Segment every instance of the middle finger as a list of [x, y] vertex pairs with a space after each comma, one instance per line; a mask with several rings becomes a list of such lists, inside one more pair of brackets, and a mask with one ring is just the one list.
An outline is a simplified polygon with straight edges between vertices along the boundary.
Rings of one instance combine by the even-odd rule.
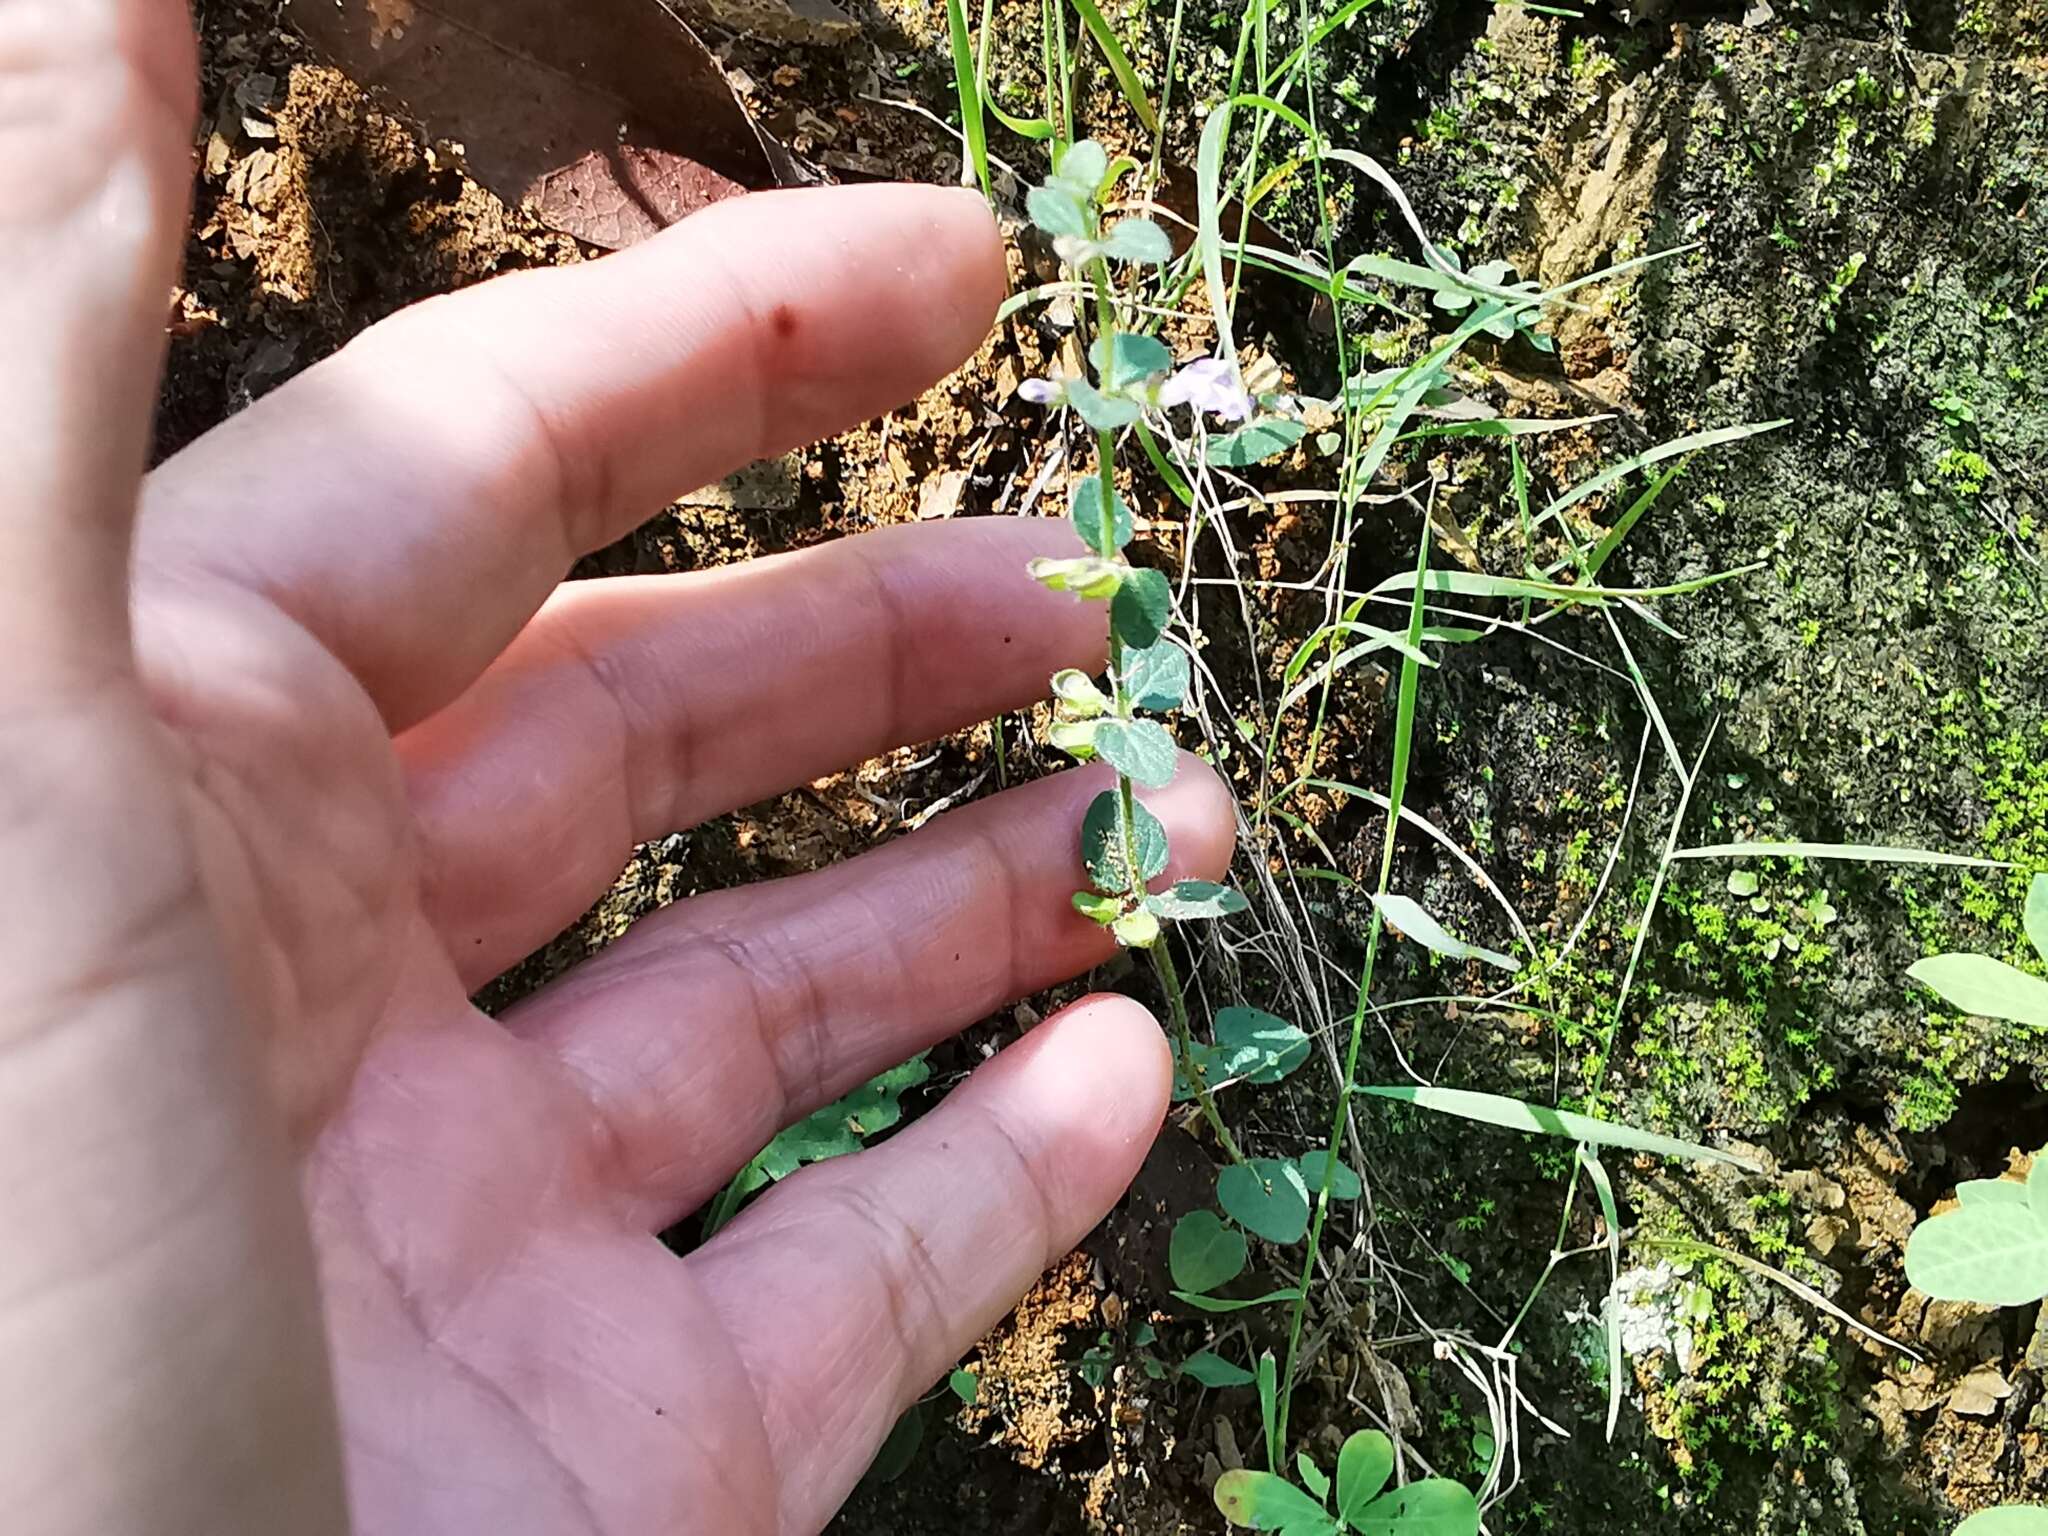
[[1081, 546], [1062, 521], [984, 518], [886, 529], [790, 555], [696, 575], [577, 583], [566, 588], [465, 697], [399, 740], [426, 855], [428, 914], [472, 989], [559, 934], [612, 884], [634, 847], [904, 744], [924, 741], [1042, 697], [1052, 671], [1100, 665], [1106, 636], [1102, 607], [1043, 590], [1023, 570], [1033, 556], [1077, 554]]

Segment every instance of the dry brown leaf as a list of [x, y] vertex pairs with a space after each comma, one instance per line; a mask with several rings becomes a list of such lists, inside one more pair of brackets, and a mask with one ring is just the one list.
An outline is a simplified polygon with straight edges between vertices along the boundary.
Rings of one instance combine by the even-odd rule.
[[529, 202], [550, 225], [592, 244], [620, 249], [711, 203], [786, 179], [787, 158], [756, 129], [708, 48], [658, 0], [380, 0], [297, 0], [290, 13], [297, 26], [356, 79], [389, 92], [436, 137], [461, 144], [471, 173], [510, 203]]

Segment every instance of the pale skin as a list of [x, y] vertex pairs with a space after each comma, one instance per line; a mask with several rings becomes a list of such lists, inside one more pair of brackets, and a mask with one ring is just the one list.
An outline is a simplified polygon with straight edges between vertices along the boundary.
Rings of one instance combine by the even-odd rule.
[[[1058, 522], [978, 520], [891, 530], [707, 575], [560, 585], [567, 568], [694, 484], [895, 407], [975, 348], [1003, 291], [1001, 250], [973, 196], [909, 187], [762, 195], [702, 214], [632, 254], [502, 282], [401, 315], [144, 478], [142, 465], [189, 185], [194, 55], [179, 0], [0, 0], [0, 875], [0, 1509], [12, 1533], [815, 1533], [830, 1519], [895, 1418], [1119, 1198], [1162, 1120], [1171, 1070], [1158, 1026], [1136, 1002], [1097, 995], [1047, 1019], [888, 1144], [790, 1178], [686, 1260], [655, 1234], [705, 1201], [776, 1129], [1001, 1005], [1105, 960], [1109, 942], [1069, 908], [1079, 815], [1103, 780], [1084, 770], [990, 797], [838, 868], [681, 902], [497, 1021], [470, 1006], [471, 991], [577, 918], [637, 843], [1039, 697], [1052, 670], [1101, 662], [1103, 614], [1024, 578], [1030, 556], [1078, 552]], [[1172, 832], [1178, 876], [1219, 877], [1230, 855], [1227, 794], [1194, 763], [1152, 801]]]

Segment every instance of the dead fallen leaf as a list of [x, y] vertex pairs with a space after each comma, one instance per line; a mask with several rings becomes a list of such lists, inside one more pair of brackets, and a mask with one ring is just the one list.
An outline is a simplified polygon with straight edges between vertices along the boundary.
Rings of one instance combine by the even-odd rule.
[[926, 479], [920, 487], [918, 516], [920, 520], [938, 520], [955, 516], [959, 509], [969, 477], [966, 470], [950, 470]]
[[434, 136], [463, 144], [469, 171], [510, 203], [527, 202], [552, 226], [595, 245], [620, 249], [714, 202], [791, 178], [788, 157], [756, 129], [708, 48], [658, 0], [394, 0], [294, 0], [289, 15], [311, 40], [358, 80], [388, 92]]
[[816, 45], [844, 43], [858, 30], [857, 22], [830, 0], [684, 0], [689, 9], [718, 24], [782, 41]]
[[1989, 1419], [1996, 1414], [2001, 1403], [2012, 1394], [2013, 1388], [1995, 1366], [1985, 1364], [1974, 1369], [1956, 1385], [1948, 1401], [1949, 1410], [1959, 1415]]

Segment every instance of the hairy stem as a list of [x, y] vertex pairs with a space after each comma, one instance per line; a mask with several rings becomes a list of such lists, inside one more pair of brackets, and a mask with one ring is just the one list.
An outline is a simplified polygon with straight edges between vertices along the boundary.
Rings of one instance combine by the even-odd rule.
[[1154, 969], [1168, 1002], [1169, 1015], [1182, 1076], [1192, 1087], [1198, 1104], [1220, 1145], [1233, 1163], [1244, 1164], [1246, 1158], [1222, 1119], [1206, 1082], [1205, 1070], [1195, 1055], [1189, 1014], [1184, 992], [1164, 933], [1149, 949]]

